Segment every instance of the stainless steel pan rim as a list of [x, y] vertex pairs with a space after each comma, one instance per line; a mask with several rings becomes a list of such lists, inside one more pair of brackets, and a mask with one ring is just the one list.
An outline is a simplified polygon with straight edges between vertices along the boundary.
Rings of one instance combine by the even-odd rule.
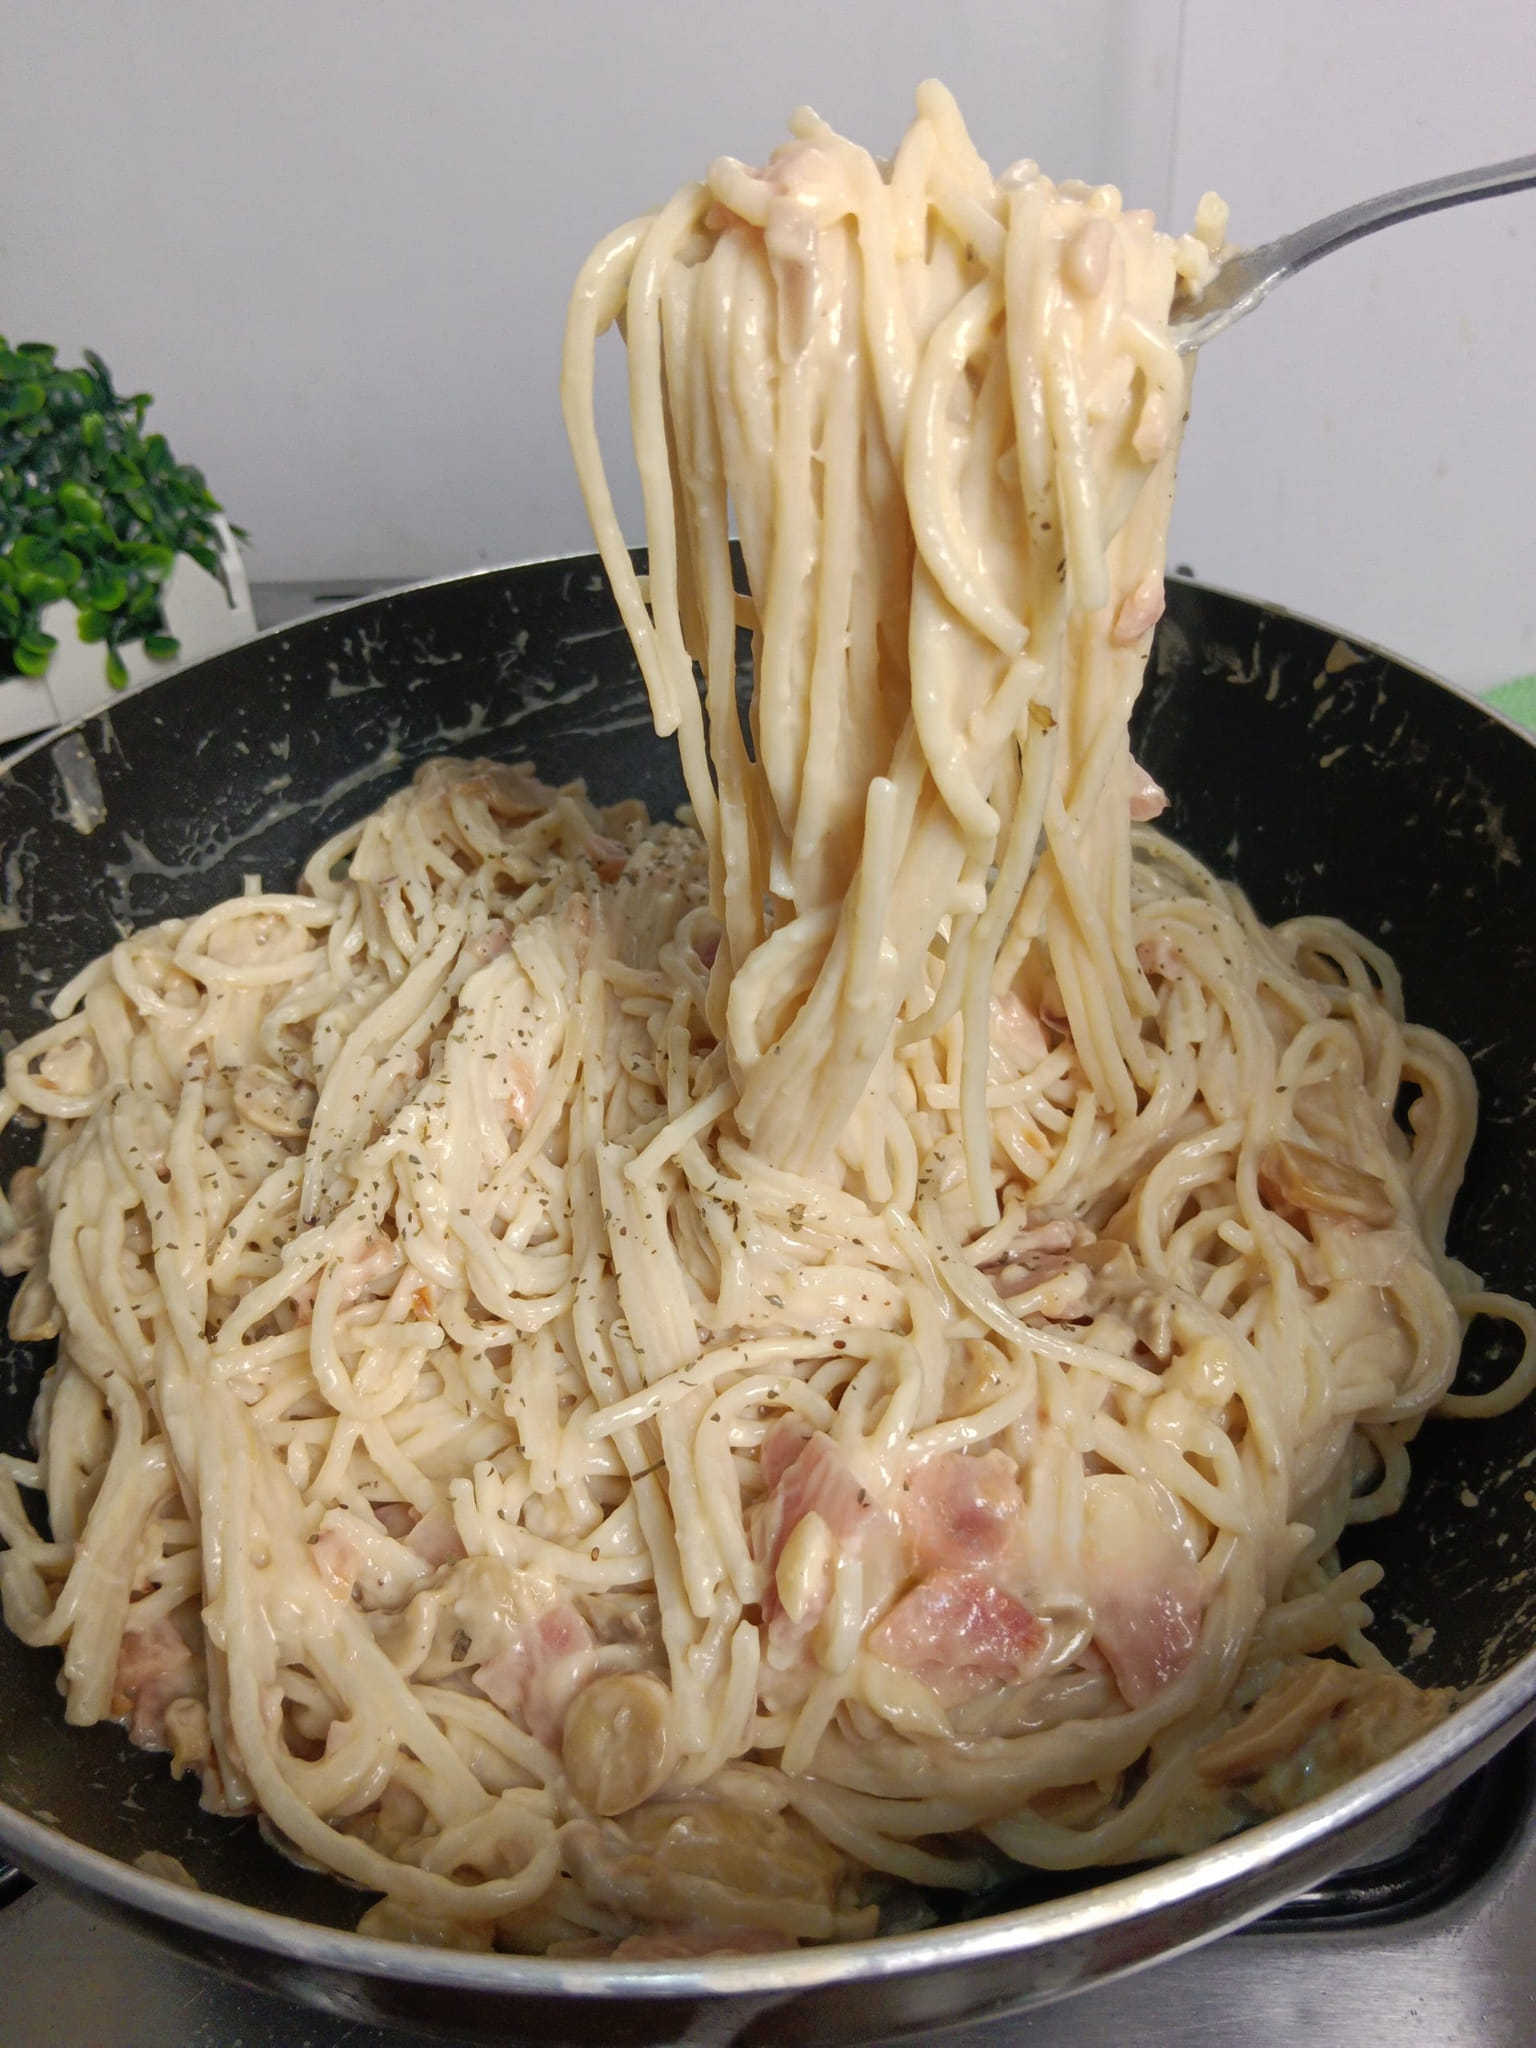
[[[465, 1991], [585, 1999], [773, 1996], [870, 1981], [1010, 1956], [1022, 1957], [1203, 1901], [1253, 1878], [1298, 1867], [1298, 1884], [1278, 1883], [1242, 1909], [1212, 1918], [1193, 1939], [1157, 1951], [1161, 1956], [1252, 1920], [1318, 1872], [1308, 1856], [1390, 1807], [1411, 1814], [1444, 1794], [1536, 1716], [1535, 1650], [1428, 1734], [1339, 1790], [1207, 1849], [1055, 1901], [922, 1932], [759, 1955], [666, 1962], [578, 1961], [417, 1947], [293, 1920], [155, 1877], [68, 1839], [47, 1825], [0, 1801], [0, 1844], [30, 1871], [48, 1875], [149, 1917], [299, 1965]], [[1127, 1967], [1150, 1958], [1127, 1956]]]

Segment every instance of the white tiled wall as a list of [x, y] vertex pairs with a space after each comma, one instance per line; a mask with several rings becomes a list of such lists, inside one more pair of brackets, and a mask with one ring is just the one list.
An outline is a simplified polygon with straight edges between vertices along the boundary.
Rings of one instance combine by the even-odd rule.
[[[721, 148], [763, 153], [798, 99], [878, 145], [898, 134], [919, 76], [944, 76], [994, 162], [1028, 152], [1058, 171], [1116, 179], [1134, 198], [1187, 213], [1205, 183], [1221, 185], [1250, 240], [1395, 180], [1536, 145], [1536, 8], [1487, 0], [1349, 0], [620, 0], [54, 0], [8, 11], [0, 57], [0, 323], [11, 336], [98, 347], [127, 383], [156, 391], [160, 421], [254, 535], [253, 578], [422, 576], [586, 543], [554, 397], [563, 300], [576, 265], [601, 230], [677, 185]], [[1332, 617], [1476, 684], [1536, 665], [1529, 488], [1536, 461], [1536, 392], [1525, 341], [1536, 312], [1536, 195], [1405, 231], [1414, 238], [1336, 258], [1211, 352], [1189, 446], [1176, 550], [1203, 575]]]

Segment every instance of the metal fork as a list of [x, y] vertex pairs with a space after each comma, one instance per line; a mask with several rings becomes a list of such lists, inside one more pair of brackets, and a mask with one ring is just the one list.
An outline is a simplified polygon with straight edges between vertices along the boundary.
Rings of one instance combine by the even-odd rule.
[[1408, 186], [1346, 208], [1280, 238], [1226, 258], [1208, 285], [1197, 295], [1176, 303], [1170, 315], [1170, 327], [1179, 352], [1193, 351], [1256, 308], [1276, 285], [1337, 249], [1378, 230], [1433, 211], [1536, 186], [1536, 156], [1526, 156]]

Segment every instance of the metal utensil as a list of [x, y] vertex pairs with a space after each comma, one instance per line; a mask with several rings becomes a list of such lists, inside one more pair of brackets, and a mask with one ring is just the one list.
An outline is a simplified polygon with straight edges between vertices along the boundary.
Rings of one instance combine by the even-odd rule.
[[1181, 353], [1194, 351], [1252, 311], [1278, 284], [1332, 252], [1378, 230], [1435, 211], [1536, 186], [1536, 155], [1529, 155], [1415, 184], [1354, 204], [1294, 232], [1225, 259], [1209, 284], [1197, 295], [1175, 304], [1169, 319], [1176, 346]]

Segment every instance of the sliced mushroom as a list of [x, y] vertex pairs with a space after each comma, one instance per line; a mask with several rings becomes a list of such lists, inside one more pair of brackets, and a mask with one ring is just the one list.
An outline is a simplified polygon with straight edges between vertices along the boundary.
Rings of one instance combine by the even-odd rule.
[[583, 850], [595, 868], [601, 881], [616, 882], [625, 871], [629, 856], [627, 847], [604, 834], [591, 832], [584, 841]]
[[42, 1217], [41, 1177], [36, 1166], [23, 1165], [12, 1175], [8, 1192], [8, 1201], [18, 1228], [39, 1222]]
[[32, 1064], [31, 1070], [40, 1086], [67, 1098], [76, 1098], [89, 1095], [101, 1086], [106, 1077], [106, 1065], [93, 1039], [82, 1029], [78, 1034], [57, 1040], [48, 1046]]
[[775, 1588], [789, 1621], [798, 1626], [823, 1610], [829, 1594], [829, 1582], [837, 1548], [831, 1530], [821, 1515], [812, 1510], [802, 1516], [783, 1545], [775, 1573]]
[[1256, 1776], [1269, 1765], [1293, 1753], [1346, 1696], [1350, 1675], [1348, 1667], [1331, 1660], [1305, 1658], [1269, 1689], [1235, 1727], [1197, 1751], [1196, 1765], [1201, 1777], [1212, 1783], [1239, 1783]]
[[598, 1678], [577, 1695], [566, 1713], [562, 1742], [564, 1767], [574, 1795], [589, 1811], [607, 1817], [623, 1814], [647, 1800], [661, 1787], [670, 1772], [672, 1700], [668, 1686], [647, 1674], [623, 1673]]
[[1287, 1140], [1273, 1142], [1260, 1161], [1258, 1173], [1260, 1189], [1268, 1205], [1357, 1220], [1368, 1227], [1381, 1228], [1393, 1223], [1396, 1213], [1386, 1186], [1379, 1178], [1306, 1145]]
[[11, 1276], [21, 1273], [34, 1264], [42, 1253], [46, 1220], [41, 1200], [40, 1177], [35, 1167], [23, 1166], [11, 1178], [8, 1200], [10, 1231], [0, 1242], [0, 1274]]
[[44, 1261], [31, 1267], [12, 1301], [7, 1325], [9, 1338], [19, 1342], [43, 1342], [56, 1338], [62, 1330], [61, 1312], [49, 1279], [47, 1265]]
[[1394, 1671], [1361, 1669], [1326, 1658], [1302, 1658], [1289, 1665], [1233, 1728], [1195, 1752], [1196, 1771], [1209, 1784], [1241, 1785], [1246, 1803], [1262, 1812], [1279, 1811], [1325, 1791], [1400, 1748], [1443, 1718], [1456, 1696], [1447, 1689], [1423, 1689]]
[[275, 1068], [257, 1065], [243, 1068], [236, 1076], [233, 1092], [236, 1109], [244, 1121], [274, 1136], [285, 1138], [302, 1138], [309, 1130], [317, 1098], [313, 1087], [295, 1080]]
[[165, 1708], [164, 1724], [171, 1751], [172, 1777], [179, 1778], [189, 1769], [202, 1769], [213, 1753], [207, 1708], [201, 1700], [188, 1696], [171, 1701]]

